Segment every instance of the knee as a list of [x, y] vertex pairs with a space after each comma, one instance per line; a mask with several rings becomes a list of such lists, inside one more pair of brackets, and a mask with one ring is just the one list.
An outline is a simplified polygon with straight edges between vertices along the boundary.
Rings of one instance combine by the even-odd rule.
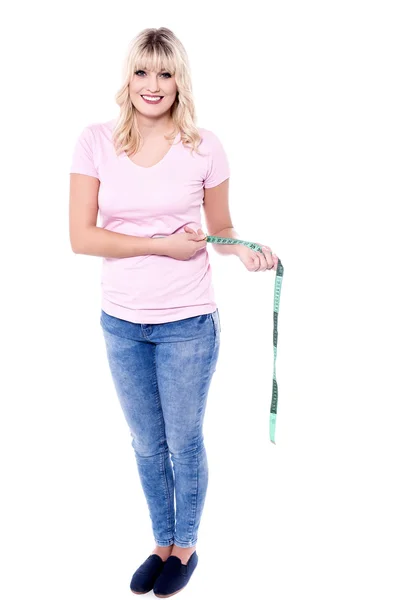
[[205, 451], [204, 442], [203, 437], [197, 441], [193, 442], [194, 441], [182, 440], [167, 440], [169, 451], [171, 454], [172, 459], [180, 460], [183, 461], [187, 460], [189, 461]]
[[167, 443], [165, 439], [161, 440], [141, 439], [136, 437], [131, 434], [132, 438], [131, 444], [133, 447], [137, 456], [141, 458], [150, 458], [168, 452], [168, 447]]

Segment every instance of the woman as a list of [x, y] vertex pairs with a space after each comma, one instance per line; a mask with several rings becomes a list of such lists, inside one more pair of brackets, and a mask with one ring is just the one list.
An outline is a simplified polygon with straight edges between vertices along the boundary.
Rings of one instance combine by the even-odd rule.
[[[206, 129], [196, 127], [189, 66], [185, 49], [170, 29], [144, 29], [133, 41], [126, 57], [124, 82], [116, 97], [120, 110], [119, 118], [85, 127], [76, 142], [70, 172], [70, 239], [73, 252], [103, 257], [101, 323], [110, 369], [120, 403], [130, 431], [140, 479], [148, 506], [156, 545], [152, 553], [133, 574], [130, 588], [136, 594], [152, 590], [159, 598], [176, 593], [187, 584], [198, 562], [196, 543], [208, 482], [208, 469], [202, 429], [208, 391], [218, 358], [221, 328], [211, 280], [211, 269], [199, 210], [203, 204], [209, 234], [235, 238], [228, 203], [229, 165], [223, 146], [215, 134]], [[278, 259], [266, 246], [261, 254], [241, 245], [215, 246], [217, 252], [237, 255], [249, 271], [261, 271], [276, 267]], [[96, 227], [98, 209], [102, 218], [102, 227]]]

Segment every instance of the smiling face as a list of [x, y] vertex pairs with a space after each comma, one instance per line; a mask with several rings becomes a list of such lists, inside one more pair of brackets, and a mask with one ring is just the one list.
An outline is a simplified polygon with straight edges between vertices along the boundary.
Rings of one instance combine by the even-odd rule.
[[[144, 115], [149, 117], [160, 116], [168, 112], [176, 99], [177, 89], [175, 78], [168, 70], [162, 69], [159, 71], [141, 69], [135, 71], [130, 83], [130, 97], [133, 104], [138, 111]], [[155, 100], [150, 99], [155, 96]]]

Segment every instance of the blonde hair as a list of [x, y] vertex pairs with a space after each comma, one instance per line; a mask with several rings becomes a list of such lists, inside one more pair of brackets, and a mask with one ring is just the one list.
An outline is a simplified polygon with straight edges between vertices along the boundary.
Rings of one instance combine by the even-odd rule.
[[128, 154], [136, 153], [140, 146], [142, 140], [137, 121], [137, 111], [131, 100], [129, 92], [129, 84], [136, 70], [143, 69], [160, 71], [164, 69], [174, 75], [177, 87], [177, 93], [175, 101], [171, 108], [171, 115], [174, 125], [174, 131], [170, 136], [163, 136], [169, 140], [174, 140], [179, 131], [180, 133], [181, 141], [199, 154], [198, 148], [202, 138], [195, 124], [196, 119], [192, 88], [190, 69], [187, 54], [182, 44], [170, 29], [163, 27], [159, 28], [147, 28], [141, 31], [131, 42], [124, 64], [123, 83], [116, 95], [115, 99], [120, 108], [120, 114], [113, 131], [113, 142], [118, 155], [124, 151]]

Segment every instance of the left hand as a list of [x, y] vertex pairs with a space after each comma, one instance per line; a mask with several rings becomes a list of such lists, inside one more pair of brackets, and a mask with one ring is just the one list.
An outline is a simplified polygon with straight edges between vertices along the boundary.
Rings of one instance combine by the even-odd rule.
[[[246, 246], [239, 244], [236, 246], [237, 254], [240, 259], [249, 271], [257, 271], [274, 270], [276, 271], [279, 258], [272, 252], [270, 247], [259, 244], [263, 248], [263, 253], [252, 250]], [[200, 240], [204, 239], [206, 234], [200, 228], [196, 231]], [[186, 225], [184, 228], [187, 233], [196, 233], [193, 229]]]
[[254, 251], [246, 246], [239, 244], [237, 247], [237, 254], [242, 262], [249, 271], [257, 271], [274, 270], [276, 271], [279, 258], [272, 252], [270, 247], [259, 244], [262, 248], [263, 252]]
[[188, 226], [186, 225], [184, 228], [184, 229], [186, 233], [193, 233], [198, 235], [199, 239], [198, 241], [204, 240], [206, 236], [206, 234], [199, 228], [197, 231], [197, 232]]

